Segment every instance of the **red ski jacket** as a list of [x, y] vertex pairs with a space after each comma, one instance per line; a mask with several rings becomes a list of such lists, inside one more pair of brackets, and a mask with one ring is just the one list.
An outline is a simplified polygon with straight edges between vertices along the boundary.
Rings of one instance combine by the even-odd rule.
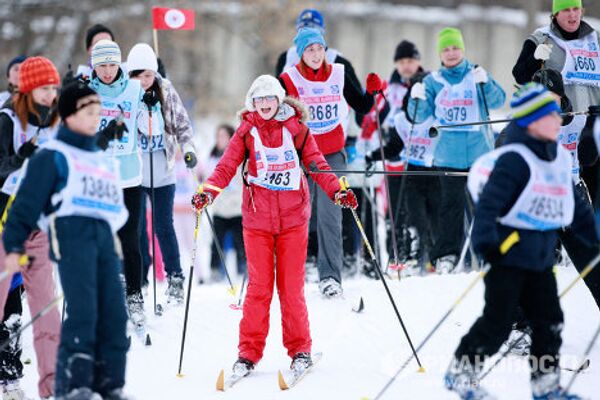
[[[301, 162], [309, 172], [312, 162], [321, 170], [331, 170], [319, 149], [313, 137], [303, 123], [303, 107], [295, 100], [287, 98], [283, 103], [293, 107], [293, 115], [284, 121], [262, 119], [258, 113], [245, 111], [241, 116], [241, 123], [231, 140], [223, 156], [212, 174], [205, 182], [204, 189], [216, 198], [220, 190], [227, 186], [242, 163], [247, 160], [247, 172], [254, 177], [257, 173], [255, 160], [254, 140], [249, 131], [255, 126], [264, 146], [274, 148], [282, 145], [282, 127], [286, 127], [293, 137]], [[242, 220], [244, 228], [266, 231], [276, 234], [282, 231], [308, 222], [311, 212], [309, 191], [306, 178], [303, 173], [299, 190], [285, 191], [275, 191], [251, 184], [243, 189]], [[335, 174], [311, 174], [311, 178], [333, 199], [335, 192], [340, 191], [340, 185]]]

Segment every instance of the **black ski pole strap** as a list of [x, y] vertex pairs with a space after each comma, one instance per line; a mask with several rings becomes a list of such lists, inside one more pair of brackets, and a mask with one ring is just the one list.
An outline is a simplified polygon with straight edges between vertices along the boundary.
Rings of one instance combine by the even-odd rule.
[[307, 139], [310, 134], [310, 132], [308, 128], [307, 128], [301, 147], [298, 149], [297, 147], [296, 149], [299, 161], [299, 164], [305, 176], [308, 177], [308, 172], [304, 166], [302, 162], [302, 158], [303, 152], [305, 145]]
[[246, 171], [247, 163], [247, 162], [249, 158], [249, 151], [246, 147], [245, 153], [244, 160], [242, 164], [242, 167], [240, 172], [243, 183], [245, 187], [250, 187], [250, 185], [246, 178], [247, 174], [247, 169]]

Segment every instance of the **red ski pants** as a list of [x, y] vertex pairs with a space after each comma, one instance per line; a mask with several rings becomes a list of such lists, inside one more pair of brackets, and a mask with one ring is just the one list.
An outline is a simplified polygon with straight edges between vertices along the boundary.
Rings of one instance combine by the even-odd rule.
[[308, 223], [273, 234], [258, 230], [244, 228], [243, 232], [249, 277], [247, 292], [243, 309], [243, 317], [240, 323], [239, 356], [257, 363], [262, 357], [269, 329], [269, 314], [274, 285], [276, 280], [281, 309], [283, 341], [290, 357], [299, 352], [311, 352], [311, 342], [308, 315], [304, 294], [305, 263], [308, 237]]

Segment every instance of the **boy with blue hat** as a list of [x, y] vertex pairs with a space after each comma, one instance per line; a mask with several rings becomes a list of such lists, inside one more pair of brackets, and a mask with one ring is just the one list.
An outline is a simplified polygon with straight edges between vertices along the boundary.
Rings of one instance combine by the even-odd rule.
[[514, 96], [511, 105], [515, 121], [508, 126], [507, 144], [482, 156], [473, 164], [468, 180], [468, 189], [476, 204], [472, 237], [475, 250], [491, 267], [485, 277], [485, 306], [482, 315], [462, 339], [445, 377], [445, 386], [463, 399], [493, 399], [491, 395], [479, 385], [481, 372], [486, 359], [496, 353], [510, 332], [516, 309], [520, 306], [529, 322], [533, 334], [530, 361], [533, 400], [577, 400], [581, 397], [563, 392], [560, 383], [559, 350], [562, 342], [561, 333], [564, 320], [557, 292], [557, 285], [552, 269], [554, 262], [554, 251], [558, 238], [558, 230], [569, 227], [583, 239], [595, 240], [594, 216], [581, 197], [576, 196], [571, 173], [571, 155], [557, 141], [561, 126], [560, 108], [552, 94], [539, 83], [525, 84]]

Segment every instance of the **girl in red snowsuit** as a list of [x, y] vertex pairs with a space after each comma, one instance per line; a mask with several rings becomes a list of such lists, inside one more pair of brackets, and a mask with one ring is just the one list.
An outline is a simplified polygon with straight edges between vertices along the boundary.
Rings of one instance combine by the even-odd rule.
[[[247, 169], [242, 208], [243, 234], [248, 266], [249, 280], [240, 328], [239, 357], [233, 369], [241, 375], [247, 375], [262, 357], [269, 328], [269, 312], [275, 280], [280, 298], [284, 344], [292, 361], [310, 365], [311, 340], [307, 309], [303, 292], [310, 211], [310, 199], [306, 177], [302, 171], [301, 162], [307, 171], [312, 164], [322, 171], [330, 168], [303, 122], [306, 118], [304, 107], [297, 101], [284, 97], [284, 90], [274, 76], [262, 75], [255, 80], [246, 97], [246, 108], [241, 114], [241, 122], [218, 165], [203, 186], [203, 190], [194, 196], [192, 203], [198, 211], [210, 204], [229, 183], [240, 165], [245, 162]], [[356, 207], [356, 200], [352, 191], [342, 191], [336, 175], [327, 173], [310, 175], [332, 200], [343, 207]]]

